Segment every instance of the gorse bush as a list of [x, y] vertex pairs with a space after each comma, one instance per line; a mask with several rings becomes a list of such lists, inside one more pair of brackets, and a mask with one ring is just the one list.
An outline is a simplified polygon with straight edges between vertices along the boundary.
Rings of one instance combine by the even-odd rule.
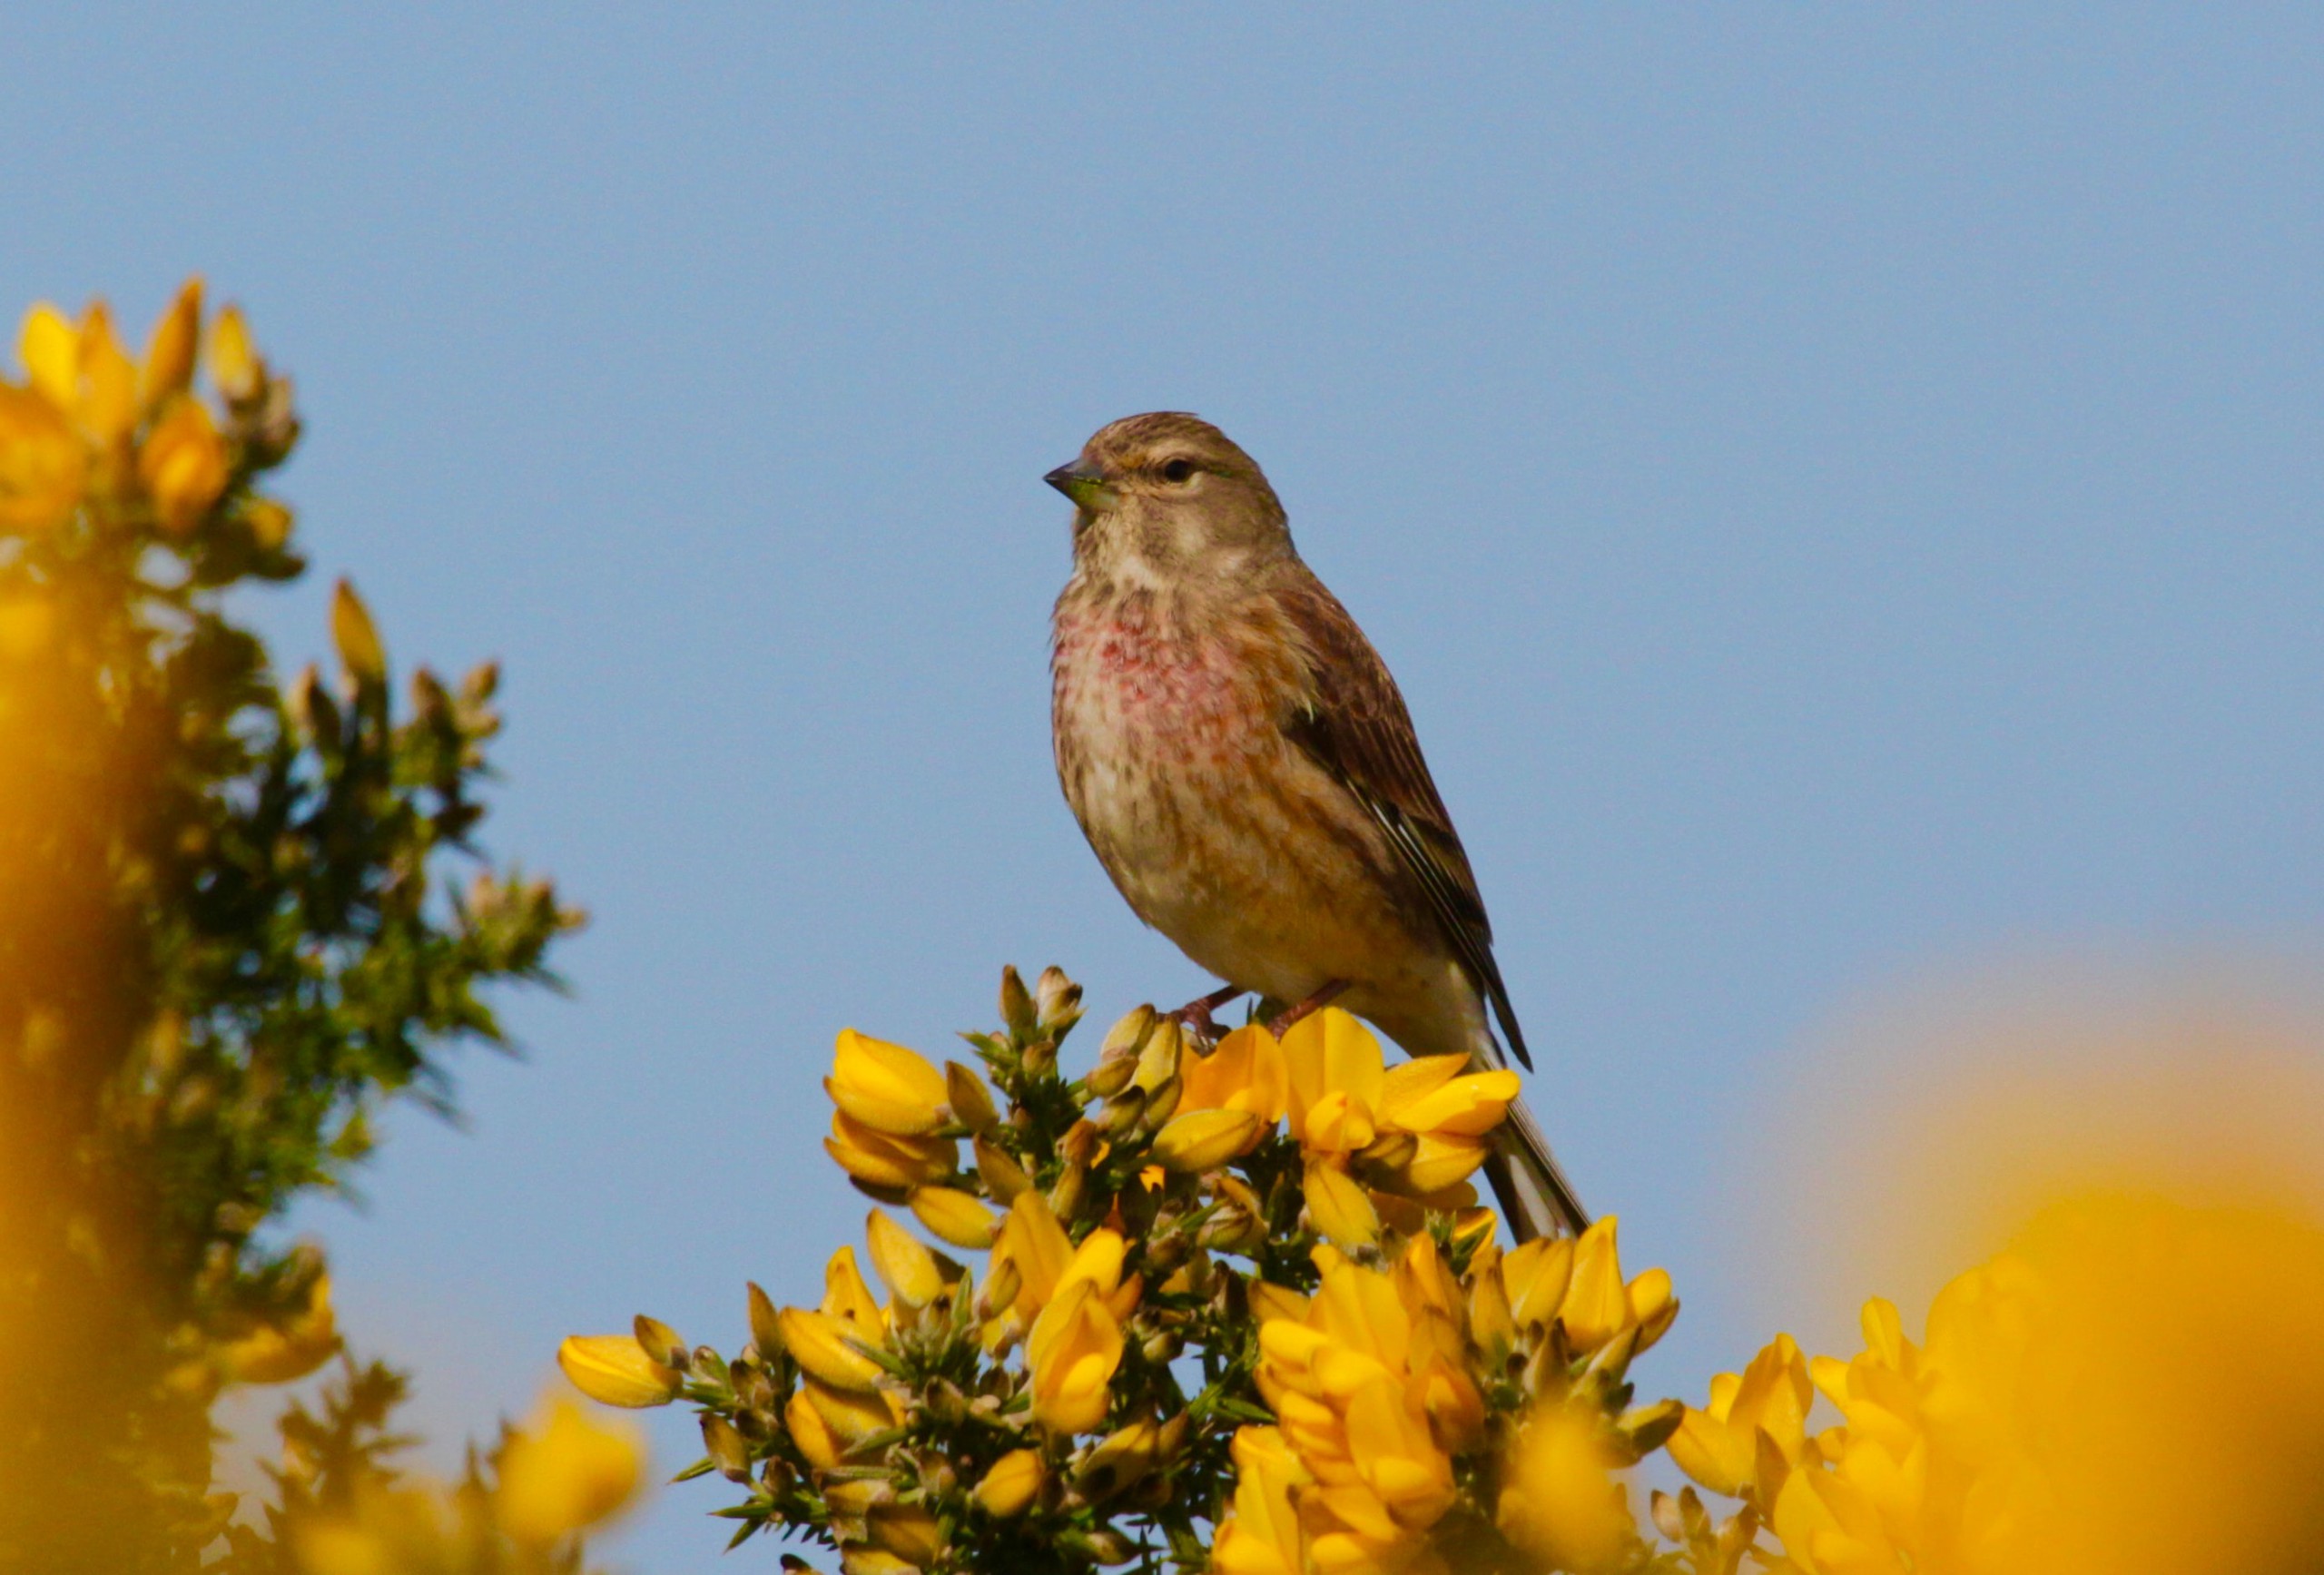
[[[75, 320], [38, 306], [20, 334], [23, 382], [0, 381], [0, 1563], [18, 1569], [135, 1570], [273, 1557], [268, 1521], [212, 1492], [212, 1403], [224, 1385], [293, 1379], [340, 1349], [323, 1254], [268, 1232], [294, 1197], [340, 1187], [369, 1150], [380, 1102], [405, 1094], [449, 1108], [448, 1048], [502, 1037], [481, 989], [497, 980], [541, 980], [553, 939], [579, 921], [547, 882], [476, 858], [496, 674], [485, 666], [453, 686], [415, 668], [397, 705], [384, 645], [364, 605], [342, 582], [331, 614], [340, 672], [281, 681], [230, 599], [240, 587], [300, 576], [293, 513], [266, 485], [300, 436], [290, 385], [256, 350], [232, 307], [205, 321], [199, 281], [182, 290], [134, 358], [100, 302]], [[290, 1419], [281, 1509], [350, 1493], [374, 1478], [392, 1373], [350, 1370], [332, 1418]]]
[[696, 1403], [713, 1470], [752, 1491], [728, 1510], [737, 1542], [761, 1531], [803, 1534], [836, 1550], [850, 1575], [897, 1570], [1203, 1570], [1515, 1569], [1647, 1560], [1611, 1473], [1657, 1448], [1683, 1419], [1677, 1401], [1636, 1405], [1628, 1370], [1678, 1315], [1667, 1274], [1622, 1276], [1610, 1218], [1581, 1236], [1503, 1248], [1470, 1182], [1517, 1087], [1513, 1073], [1473, 1071], [1457, 1056], [1384, 1066], [1381, 1045], [1357, 1019], [1327, 1009], [1275, 1037], [1255, 1024], [1206, 1046], [1145, 1007], [1115, 1024], [1088, 1070], [1069, 1078], [1059, 1048], [1078, 1017], [1080, 990], [1052, 969], [1031, 992], [1004, 975], [1001, 1031], [970, 1036], [982, 1070], [843, 1032], [826, 1088], [835, 1107], [829, 1152], [854, 1182], [962, 1257], [931, 1248], [887, 1208], [870, 1215], [865, 1245], [883, 1302], [844, 1245], [832, 1257], [820, 1305], [780, 1308], [751, 1286], [751, 1342], [731, 1359], [644, 1318], [631, 1335], [574, 1338], [560, 1355], [579, 1387], [613, 1404]]
[[[1712, 1384], [1704, 1406], [1638, 1400], [1630, 1371], [1679, 1310], [1662, 1270], [1624, 1278], [1610, 1217], [1576, 1239], [1505, 1245], [1467, 1183], [1515, 1085], [1448, 1058], [1387, 1068], [1359, 1021], [1328, 1009], [1275, 1038], [1256, 1024], [1205, 1045], [1143, 1007], [1118, 1022], [1079, 1077], [1059, 1069], [1081, 993], [1052, 969], [1033, 993], [1004, 976], [1001, 1032], [969, 1035], [984, 1072], [844, 1031], [831, 1072], [832, 1157], [876, 1200], [864, 1239], [882, 1300], [841, 1246], [816, 1308], [782, 1307], [748, 1287], [748, 1342], [731, 1358], [642, 1317], [632, 1334], [568, 1339], [560, 1360], [585, 1393], [616, 1406], [694, 1403], [707, 1453], [685, 1476], [718, 1473], [748, 1491], [724, 1510], [737, 1542], [765, 1531], [831, 1549], [844, 1573], [1211, 1570], [1228, 1575], [1472, 1575], [1553, 1570], [1643, 1575], [2115, 1575], [2312, 1570], [2324, 1536], [2324, 1228], [2279, 1199], [2198, 1205], [2113, 1186], [2057, 1197], [2004, 1250], [1942, 1290], [1916, 1342], [1893, 1303], [1866, 1303], [1860, 1354], [1812, 1359], [1787, 1334]], [[1633, 1505], [1623, 1471], [1659, 1451], [1696, 1485]], [[958, 1257], [916, 1238], [897, 1208]]]

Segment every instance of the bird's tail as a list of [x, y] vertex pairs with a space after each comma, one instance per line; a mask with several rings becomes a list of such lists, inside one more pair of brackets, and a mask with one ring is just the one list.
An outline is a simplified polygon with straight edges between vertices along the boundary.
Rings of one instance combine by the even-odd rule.
[[1552, 1154], [1537, 1121], [1521, 1098], [1510, 1105], [1505, 1119], [1494, 1133], [1493, 1149], [1484, 1166], [1487, 1178], [1514, 1235], [1521, 1243], [1539, 1236], [1578, 1235], [1589, 1227], [1590, 1218]]

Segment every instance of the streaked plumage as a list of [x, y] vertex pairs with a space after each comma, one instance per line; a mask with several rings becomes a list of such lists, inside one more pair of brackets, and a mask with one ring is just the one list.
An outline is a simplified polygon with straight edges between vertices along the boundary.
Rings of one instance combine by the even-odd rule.
[[[1220, 979], [1289, 1003], [1344, 980], [1339, 1003], [1371, 1020], [1412, 1055], [1467, 1054], [1495, 1067], [1504, 1058], [1487, 1019], [1489, 1005], [1520, 1062], [1531, 1064], [1492, 950], [1490, 928], [1470, 865], [1429, 773], [1394, 681], [1353, 619], [1295, 554], [1281, 505], [1255, 462], [1211, 425], [1186, 414], [1157, 413], [1118, 420], [1092, 437], [1078, 461], [1050, 478], [1077, 501], [1074, 568], [1053, 619], [1053, 730], [1059, 782], [1095, 852], [1135, 911]], [[1578, 1230], [1586, 1221], [1523, 1107], [1512, 1107], [1508, 1152], [1492, 1177], [1519, 1231]]]

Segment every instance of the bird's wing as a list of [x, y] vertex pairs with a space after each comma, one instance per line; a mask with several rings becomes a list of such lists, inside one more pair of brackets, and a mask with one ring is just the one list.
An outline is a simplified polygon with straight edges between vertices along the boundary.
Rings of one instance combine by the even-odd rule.
[[1492, 951], [1491, 926], [1469, 862], [1425, 763], [1405, 704], [1390, 673], [1354, 620], [1328, 589], [1303, 570], [1275, 598], [1305, 650], [1309, 682], [1301, 704], [1286, 720], [1286, 730], [1296, 743], [1336, 779], [1379, 824], [1403, 865], [1414, 876], [1444, 934], [1492, 1006], [1512, 1053], [1530, 1071], [1531, 1063]]

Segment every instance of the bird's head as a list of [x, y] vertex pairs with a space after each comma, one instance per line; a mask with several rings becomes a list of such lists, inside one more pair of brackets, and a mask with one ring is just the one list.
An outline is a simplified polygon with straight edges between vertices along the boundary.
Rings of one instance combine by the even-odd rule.
[[1074, 502], [1076, 563], [1126, 576], [1173, 580], [1206, 574], [1238, 577], [1258, 563], [1290, 553], [1291, 544], [1284, 510], [1256, 463], [1216, 428], [1188, 413], [1156, 412], [1118, 419], [1091, 437], [1076, 460], [1049, 473], [1045, 479]]

